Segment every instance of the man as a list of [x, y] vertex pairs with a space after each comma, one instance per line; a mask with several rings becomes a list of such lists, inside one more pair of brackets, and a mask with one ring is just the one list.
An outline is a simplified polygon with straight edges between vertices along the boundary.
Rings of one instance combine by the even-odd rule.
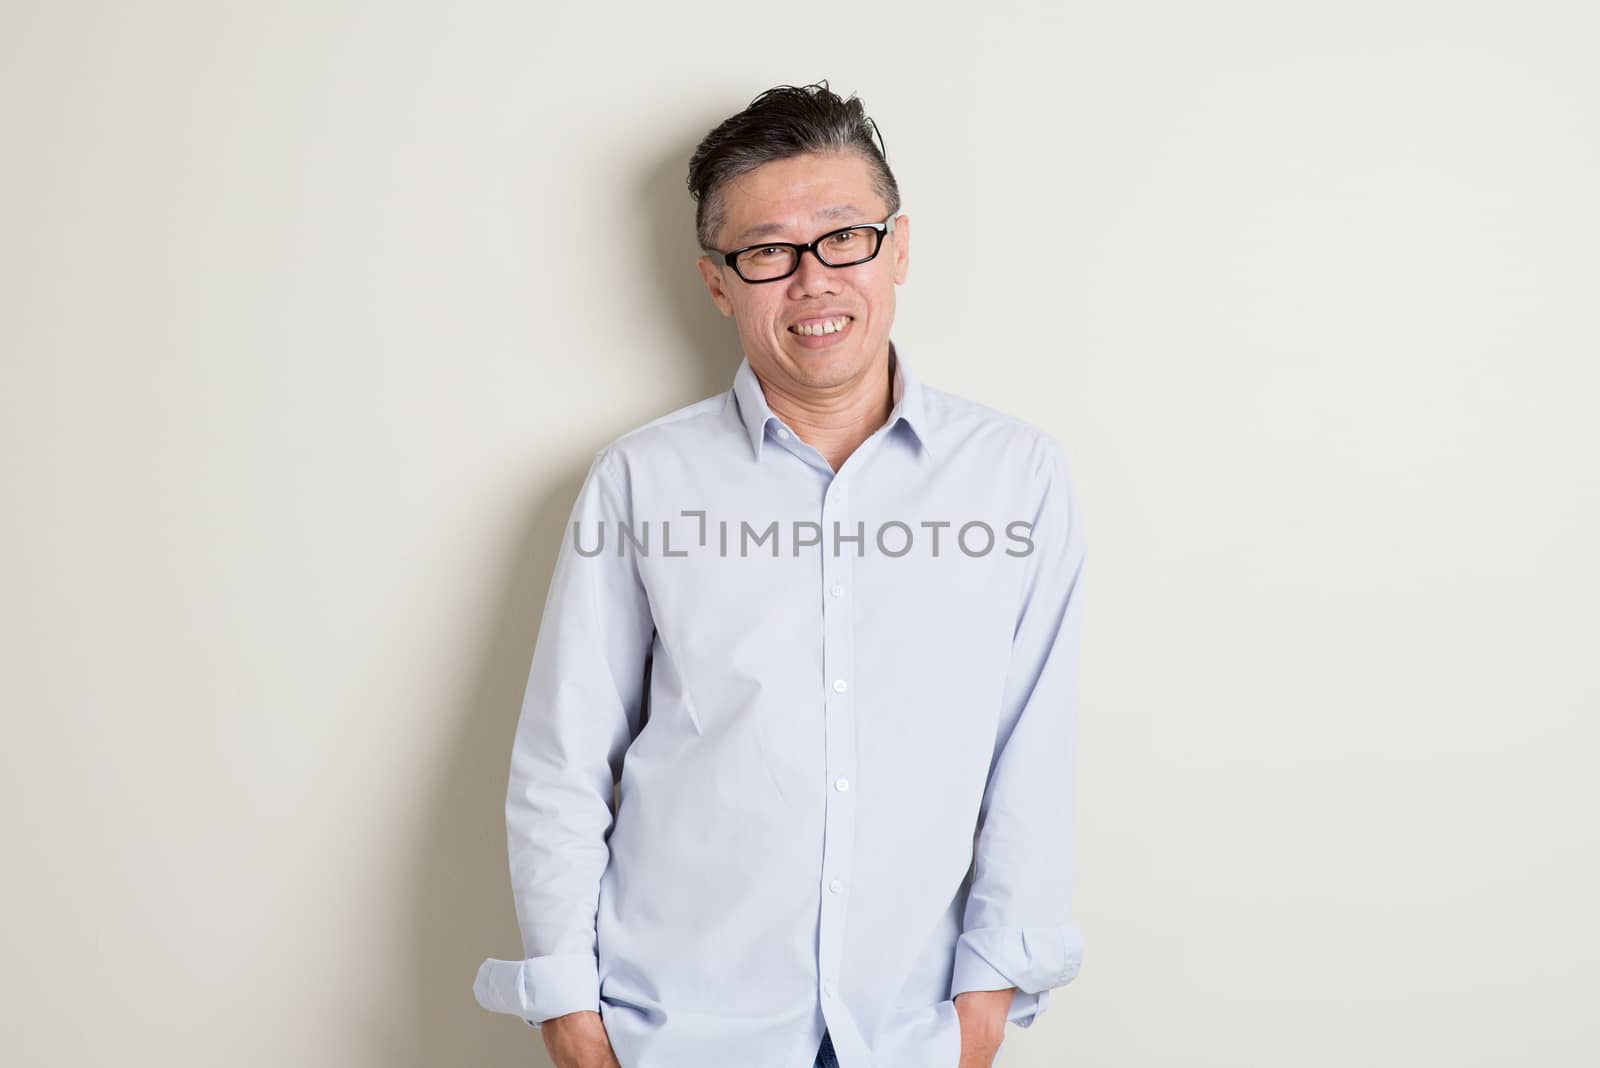
[[912, 229], [859, 99], [841, 100], [825, 84], [771, 89], [708, 134], [690, 161], [703, 277], [714, 304], [734, 321], [744, 355], [728, 391], [671, 412], [608, 443], [593, 459], [558, 558], [517, 729], [507, 804], [511, 872], [526, 959], [484, 961], [474, 988], [480, 1004], [538, 1025], [559, 1068], [989, 1068], [1009, 1020], [1027, 1027], [1080, 968], [1082, 940], [1071, 909], [1072, 782], [1085, 535], [1060, 445], [1020, 419], [921, 384], [889, 336]]

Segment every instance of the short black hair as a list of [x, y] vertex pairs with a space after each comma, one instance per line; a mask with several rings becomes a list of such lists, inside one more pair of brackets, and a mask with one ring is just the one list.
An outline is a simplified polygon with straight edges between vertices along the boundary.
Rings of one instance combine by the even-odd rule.
[[696, 237], [703, 251], [714, 251], [712, 243], [726, 219], [719, 191], [725, 183], [770, 162], [810, 153], [853, 152], [865, 159], [873, 171], [874, 188], [892, 214], [900, 209], [899, 189], [880, 144], [872, 139], [877, 127], [855, 94], [843, 100], [823, 81], [805, 86], [776, 86], [756, 96], [746, 108], [723, 121], [703, 138], [690, 159], [687, 186], [696, 203]]

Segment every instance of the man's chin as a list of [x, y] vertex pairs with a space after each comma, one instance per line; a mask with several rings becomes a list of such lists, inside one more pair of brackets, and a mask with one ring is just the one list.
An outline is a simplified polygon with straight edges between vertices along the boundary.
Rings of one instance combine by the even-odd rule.
[[785, 354], [795, 363], [802, 366], [822, 367], [827, 366], [843, 366], [855, 362], [859, 352], [859, 347], [853, 341], [824, 349], [809, 348], [790, 344], [784, 346]]
[[829, 388], [849, 382], [864, 371], [868, 359], [853, 345], [850, 350], [824, 353], [814, 352], [788, 353], [786, 361], [795, 380], [813, 388]]

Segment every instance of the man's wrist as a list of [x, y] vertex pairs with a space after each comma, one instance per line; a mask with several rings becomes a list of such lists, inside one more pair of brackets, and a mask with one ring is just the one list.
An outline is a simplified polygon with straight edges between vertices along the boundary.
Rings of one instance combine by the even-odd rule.
[[956, 995], [954, 1000], [958, 1010], [973, 1014], [993, 1032], [1003, 1032], [1016, 987], [1010, 987], [1000, 990], [980, 990], [966, 991]]

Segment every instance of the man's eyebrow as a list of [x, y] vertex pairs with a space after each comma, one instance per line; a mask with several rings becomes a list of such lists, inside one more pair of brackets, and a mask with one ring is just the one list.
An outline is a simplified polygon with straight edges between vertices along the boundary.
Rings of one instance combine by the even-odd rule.
[[[735, 247], [742, 247], [754, 241], [782, 232], [784, 228], [782, 224], [770, 222], [751, 227], [736, 238], [733, 243]], [[862, 210], [853, 205], [846, 204], [830, 206], [818, 212], [816, 217], [821, 219], [836, 220], [858, 218], [863, 214]]]

